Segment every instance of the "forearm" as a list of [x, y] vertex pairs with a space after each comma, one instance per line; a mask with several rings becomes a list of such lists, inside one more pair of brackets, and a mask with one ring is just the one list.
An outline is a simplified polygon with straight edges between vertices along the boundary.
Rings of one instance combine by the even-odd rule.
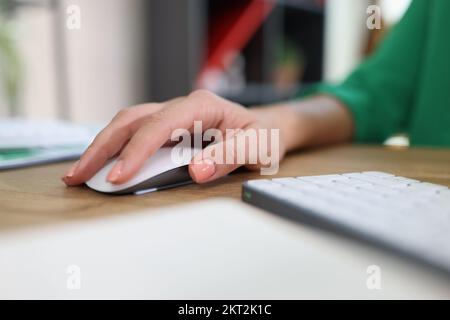
[[338, 100], [328, 96], [323, 95], [301, 100], [293, 101], [262, 108], [255, 108], [254, 112], [258, 114], [271, 127], [280, 129], [280, 136], [288, 152], [302, 147], [330, 144], [348, 141], [352, 138], [354, 125], [351, 115], [345, 106], [342, 105]]

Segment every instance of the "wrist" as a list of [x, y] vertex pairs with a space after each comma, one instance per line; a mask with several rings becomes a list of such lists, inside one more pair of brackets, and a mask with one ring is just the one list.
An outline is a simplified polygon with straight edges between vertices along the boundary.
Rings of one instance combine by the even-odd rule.
[[271, 128], [276, 128], [280, 129], [280, 138], [287, 152], [303, 147], [337, 143], [351, 140], [354, 129], [353, 119], [348, 110], [342, 103], [333, 97], [323, 95], [319, 95], [302, 100], [292, 101], [287, 103], [261, 108], [255, 108], [254, 111], [257, 115], [264, 126]]
[[263, 107], [256, 107], [250, 110], [256, 115], [259, 122], [263, 127], [273, 129], [280, 129], [280, 141], [285, 148], [286, 151], [291, 151], [299, 148], [306, 143], [307, 135], [306, 131], [308, 127], [304, 125], [304, 120], [301, 114], [296, 111], [289, 103]]

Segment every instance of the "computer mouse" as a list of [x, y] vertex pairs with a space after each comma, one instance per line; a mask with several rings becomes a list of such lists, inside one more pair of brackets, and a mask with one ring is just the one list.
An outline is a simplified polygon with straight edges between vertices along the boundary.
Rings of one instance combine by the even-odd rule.
[[113, 184], [107, 181], [107, 177], [110, 171], [117, 161], [117, 158], [112, 159], [89, 180], [85, 183], [88, 187], [99, 192], [113, 194], [140, 194], [165, 189], [182, 185], [192, 183], [188, 170], [188, 165], [192, 159], [201, 149], [182, 147], [162, 147], [150, 157], [146, 161], [138, 173], [128, 181], [122, 184]]

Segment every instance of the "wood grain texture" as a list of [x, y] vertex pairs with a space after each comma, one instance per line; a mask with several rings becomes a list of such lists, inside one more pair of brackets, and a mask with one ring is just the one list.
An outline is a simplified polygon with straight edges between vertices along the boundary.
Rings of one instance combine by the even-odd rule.
[[[125, 214], [145, 208], [161, 207], [173, 204], [181, 204], [197, 200], [218, 197], [240, 198], [241, 185], [245, 180], [263, 178], [258, 172], [249, 172], [242, 170], [209, 185], [191, 185], [140, 196], [111, 196], [98, 193], [84, 187], [67, 188], [59, 179], [70, 163], [62, 163], [0, 172], [0, 231], [14, 230], [19, 228], [119, 214]], [[450, 186], [450, 150], [422, 149], [391, 149], [375, 146], [344, 145], [331, 148], [308, 150], [289, 155], [282, 163], [277, 177], [325, 174], [362, 171], [384, 171], [408, 177]]]

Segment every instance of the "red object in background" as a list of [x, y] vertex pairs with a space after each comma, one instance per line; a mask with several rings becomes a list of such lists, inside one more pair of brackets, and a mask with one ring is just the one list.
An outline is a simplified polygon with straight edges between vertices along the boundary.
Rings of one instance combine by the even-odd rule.
[[208, 56], [206, 62], [203, 66], [197, 82], [201, 84], [209, 70], [222, 71], [227, 69], [228, 65], [232, 63], [233, 59], [232, 55], [241, 51], [263, 23], [269, 14], [273, 9], [275, 5], [275, 1], [267, 0], [252, 0], [243, 5], [234, 5], [229, 9], [219, 18], [213, 21], [209, 31], [208, 46]]

